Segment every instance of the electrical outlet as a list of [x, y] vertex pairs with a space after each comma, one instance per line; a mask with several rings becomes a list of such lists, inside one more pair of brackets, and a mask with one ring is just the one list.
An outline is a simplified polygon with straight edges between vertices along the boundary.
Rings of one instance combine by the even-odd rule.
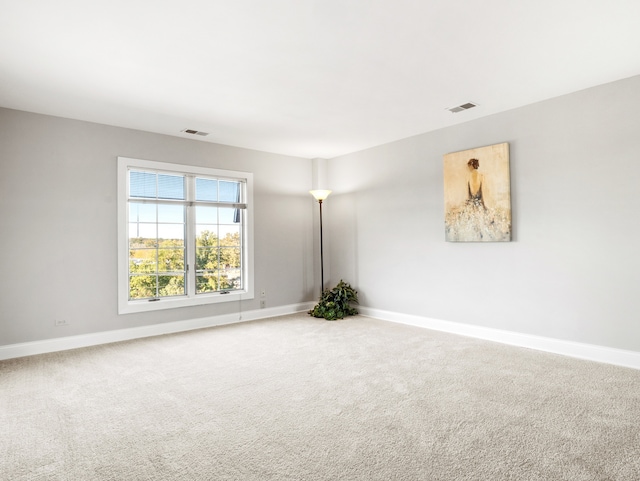
[[65, 326], [69, 325], [69, 322], [65, 319], [58, 319], [54, 321], [54, 325], [57, 326]]
[[265, 298], [266, 296], [266, 290], [263, 289], [261, 292], [261, 298]]
[[260, 303], [260, 307], [261, 309], [266, 307], [266, 302], [265, 300], [261, 300]]

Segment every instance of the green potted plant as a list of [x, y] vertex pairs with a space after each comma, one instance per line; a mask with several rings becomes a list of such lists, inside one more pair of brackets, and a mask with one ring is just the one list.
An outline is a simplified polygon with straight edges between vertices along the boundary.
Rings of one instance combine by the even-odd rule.
[[323, 318], [327, 320], [333, 320], [342, 319], [346, 316], [355, 315], [359, 312], [349, 304], [354, 303], [358, 303], [357, 291], [353, 289], [350, 285], [341, 280], [332, 290], [327, 289], [323, 292], [318, 304], [311, 310], [307, 314], [317, 318]]

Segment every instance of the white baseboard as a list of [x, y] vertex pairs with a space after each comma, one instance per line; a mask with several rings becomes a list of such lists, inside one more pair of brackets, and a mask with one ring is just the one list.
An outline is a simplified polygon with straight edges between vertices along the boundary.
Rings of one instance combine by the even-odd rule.
[[369, 317], [456, 334], [522, 347], [583, 359], [637, 369], [640, 369], [640, 352], [624, 350], [600, 346], [518, 333], [484, 327], [446, 321], [412, 315], [403, 314], [359, 306], [358, 310], [361, 314]]
[[146, 326], [87, 334], [0, 346], [0, 360], [10, 359], [27, 356], [110, 343], [179, 332], [255, 320], [307, 311], [313, 308], [314, 302], [307, 302], [298, 304], [288, 305], [217, 316], [165, 323]]
[[[624, 350], [513, 332], [387, 311], [359, 306], [358, 310], [363, 316], [461, 335], [588, 360], [632, 368], [640, 370], [640, 352]], [[0, 360], [8, 359], [135, 339], [261, 319], [307, 311], [315, 306], [315, 302], [303, 303], [255, 310], [238, 313], [130, 328], [30, 342], [0, 346]]]

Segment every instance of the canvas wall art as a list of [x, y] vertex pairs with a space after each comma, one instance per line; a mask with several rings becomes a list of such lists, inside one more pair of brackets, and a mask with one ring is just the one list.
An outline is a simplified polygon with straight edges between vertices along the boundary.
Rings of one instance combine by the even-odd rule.
[[509, 150], [508, 142], [448, 154], [444, 155], [444, 193], [445, 215], [445, 239], [451, 242], [502, 242], [511, 240], [511, 210], [510, 187]]

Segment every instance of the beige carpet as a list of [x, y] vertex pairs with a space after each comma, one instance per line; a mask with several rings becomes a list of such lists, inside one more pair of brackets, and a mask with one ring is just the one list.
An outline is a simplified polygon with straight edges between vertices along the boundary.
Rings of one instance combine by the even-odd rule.
[[0, 362], [0, 479], [7, 480], [493, 480], [640, 480], [640, 371], [588, 362], [360, 317], [330, 323], [303, 314]]

